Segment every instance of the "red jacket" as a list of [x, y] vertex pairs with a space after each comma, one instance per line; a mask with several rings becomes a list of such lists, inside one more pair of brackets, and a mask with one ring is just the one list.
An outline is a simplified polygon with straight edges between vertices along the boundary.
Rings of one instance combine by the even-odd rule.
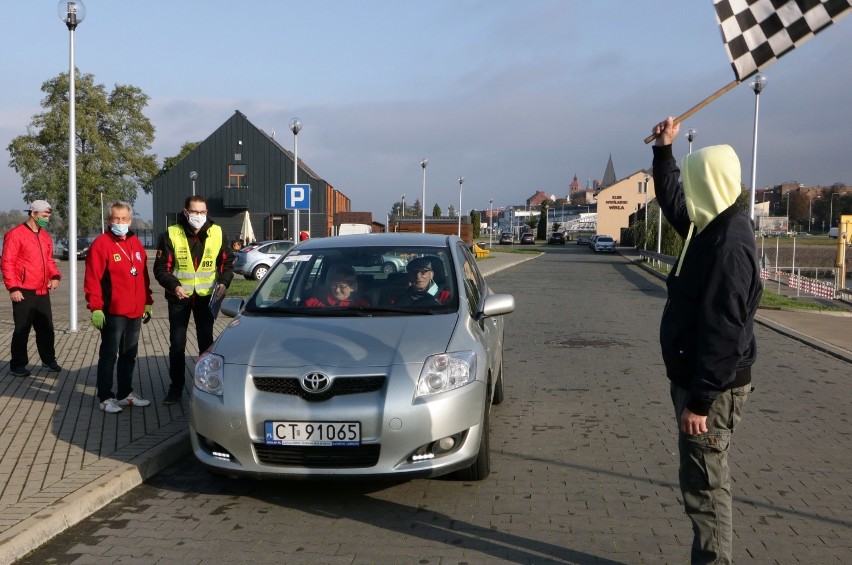
[[48, 293], [48, 282], [53, 279], [61, 280], [61, 274], [58, 269], [53, 258], [53, 242], [47, 231], [41, 228], [36, 233], [26, 224], [21, 224], [7, 232], [4, 238], [2, 258], [0, 265], [5, 285], [8, 291], [29, 290], [34, 291], [38, 295], [44, 295]]
[[[96, 238], [87, 252], [84, 285], [84, 292], [90, 311], [101, 310], [111, 315], [139, 318], [143, 315], [145, 305], [153, 304], [149, 273], [147, 267], [147, 255], [141, 242], [131, 230], [124, 240], [109, 231]], [[131, 269], [135, 269], [136, 275], [132, 274]]]

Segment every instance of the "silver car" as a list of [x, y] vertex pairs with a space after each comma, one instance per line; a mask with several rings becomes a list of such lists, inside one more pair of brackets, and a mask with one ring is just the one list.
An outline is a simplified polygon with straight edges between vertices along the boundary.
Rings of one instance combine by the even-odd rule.
[[241, 249], [234, 254], [234, 272], [242, 275], [248, 279], [261, 280], [274, 262], [294, 245], [292, 241], [282, 240], [272, 240], [251, 244]]
[[[504, 400], [503, 347], [504, 314], [514, 311], [514, 297], [490, 290], [466, 244], [455, 236], [424, 234], [373, 234], [306, 240], [273, 266], [249, 298], [226, 298], [221, 313], [236, 317], [196, 364], [191, 397], [191, 440], [195, 457], [212, 470], [234, 476], [314, 477], [428, 477], [454, 473], [463, 480], [484, 480], [490, 473], [489, 411]], [[390, 255], [407, 258], [406, 272], [388, 274], [374, 269], [378, 258]]]

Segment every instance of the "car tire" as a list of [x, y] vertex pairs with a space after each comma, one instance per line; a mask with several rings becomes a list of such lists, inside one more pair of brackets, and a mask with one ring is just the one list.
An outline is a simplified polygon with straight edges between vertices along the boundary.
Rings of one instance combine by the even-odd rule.
[[478, 455], [472, 464], [467, 468], [457, 471], [455, 476], [458, 480], [465, 481], [478, 481], [485, 480], [490, 474], [490, 423], [489, 419], [490, 405], [487, 401], [482, 424]]
[[259, 265], [253, 269], [252, 274], [252, 279], [259, 281], [268, 273], [269, 267], [265, 265]]
[[387, 274], [392, 274], [397, 272], [397, 268], [394, 264], [390, 262], [387, 262], [383, 264], [381, 269], [382, 273]]

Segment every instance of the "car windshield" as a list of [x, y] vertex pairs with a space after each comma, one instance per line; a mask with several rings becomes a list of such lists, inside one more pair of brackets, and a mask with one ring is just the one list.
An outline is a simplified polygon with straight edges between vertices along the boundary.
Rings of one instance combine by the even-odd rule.
[[327, 316], [422, 315], [448, 313], [458, 310], [458, 297], [452, 259], [447, 247], [397, 246], [371, 246], [358, 248], [334, 247], [305, 250], [296, 248], [274, 264], [248, 300], [245, 312], [273, 315]]
[[602, 236], [596, 239], [597, 242], [604, 243], [610, 243], [614, 242], [613, 238]]

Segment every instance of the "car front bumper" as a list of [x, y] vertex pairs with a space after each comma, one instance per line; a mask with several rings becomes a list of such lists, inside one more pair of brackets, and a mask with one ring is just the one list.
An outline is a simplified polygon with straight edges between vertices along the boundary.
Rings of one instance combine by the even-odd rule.
[[[486, 384], [478, 380], [458, 389], [429, 397], [412, 400], [413, 389], [421, 367], [395, 366], [380, 391], [338, 396], [319, 402], [307, 402], [298, 396], [257, 390], [252, 374], [246, 375], [246, 367], [226, 365], [224, 395], [215, 396], [193, 388], [191, 395], [190, 435], [194, 454], [200, 462], [217, 472], [236, 476], [307, 478], [327, 477], [368, 478], [400, 476], [421, 477], [438, 476], [469, 466], [478, 454], [486, 394]], [[265, 421], [361, 422], [361, 447], [309, 447], [267, 446], [264, 441]], [[411, 457], [425, 446], [449, 437], [456, 438], [454, 448], [430, 458], [416, 460]]]

